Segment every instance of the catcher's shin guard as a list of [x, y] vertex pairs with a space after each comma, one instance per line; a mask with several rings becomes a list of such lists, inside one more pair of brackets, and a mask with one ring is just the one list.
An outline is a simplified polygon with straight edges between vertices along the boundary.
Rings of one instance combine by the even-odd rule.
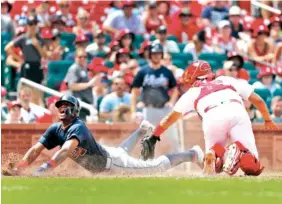
[[216, 144], [210, 148], [215, 152], [216, 157], [215, 166], [215, 171], [216, 173], [220, 173], [222, 172], [223, 164], [223, 157], [226, 150], [225, 149], [223, 146], [217, 143], [218, 144]]
[[252, 155], [250, 151], [246, 148], [238, 141], [236, 141], [228, 146], [227, 151], [227, 157], [224, 163], [223, 167], [223, 171], [231, 175], [235, 174], [238, 170], [240, 168], [247, 175], [252, 175], [256, 176], [260, 174], [263, 170], [264, 168], [256, 158], [254, 155]]
[[243, 152], [240, 159], [240, 166], [241, 170], [246, 174], [244, 175], [253, 176], [257, 176], [261, 174], [264, 168], [260, 163], [258, 159], [248, 151], [249, 152]]

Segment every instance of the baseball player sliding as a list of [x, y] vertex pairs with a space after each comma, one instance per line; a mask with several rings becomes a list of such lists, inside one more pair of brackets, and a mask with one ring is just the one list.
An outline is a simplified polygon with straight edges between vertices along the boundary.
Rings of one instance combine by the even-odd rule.
[[163, 155], [155, 159], [145, 161], [128, 156], [138, 141], [139, 138], [150, 136], [154, 128], [151, 124], [144, 120], [139, 129], [129, 137], [117, 148], [104, 146], [96, 142], [94, 137], [84, 123], [78, 117], [80, 110], [79, 100], [72, 96], [65, 95], [55, 104], [59, 111], [59, 117], [61, 122], [52, 124], [46, 131], [35, 145], [29, 149], [21, 161], [14, 168], [7, 170], [2, 174], [7, 175], [20, 175], [21, 170], [32, 164], [44, 149], [48, 149], [49, 150], [57, 146], [61, 146], [60, 150], [57, 151], [50, 160], [39, 167], [33, 174], [36, 176], [41, 175], [51, 170], [62, 163], [68, 157], [72, 159], [87, 170], [93, 173], [108, 171], [122, 173], [142, 173], [162, 172], [175, 166], [183, 162], [192, 162], [201, 163], [203, 160], [204, 154], [199, 146], [195, 146], [187, 152]]
[[[260, 175], [264, 167], [260, 164], [259, 157], [252, 128], [251, 122], [243, 104], [243, 100], [249, 100], [261, 113], [265, 122], [265, 129], [270, 130], [277, 130], [278, 128], [271, 118], [266, 105], [262, 99], [256, 94], [251, 86], [245, 81], [223, 76], [219, 77], [211, 81], [212, 72], [209, 63], [200, 60], [194, 62], [187, 68], [183, 74], [183, 82], [189, 89], [177, 102], [172, 112], [159, 123], [151, 136], [144, 139], [141, 154], [145, 160], [152, 157], [156, 142], [160, 140], [160, 135], [169, 127], [183, 115], [193, 110], [197, 112], [202, 120], [202, 125], [204, 136], [206, 153], [204, 159], [204, 166], [203, 173], [209, 174], [219, 173], [223, 171], [230, 175], [235, 174], [239, 168], [247, 175]], [[225, 148], [228, 138], [231, 140], [231, 144]]]

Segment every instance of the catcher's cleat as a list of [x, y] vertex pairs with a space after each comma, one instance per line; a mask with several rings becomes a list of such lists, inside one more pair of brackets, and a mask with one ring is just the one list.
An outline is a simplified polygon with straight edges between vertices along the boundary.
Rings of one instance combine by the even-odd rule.
[[196, 154], [194, 158], [193, 157], [193, 162], [195, 162], [202, 170], [203, 168], [204, 154], [200, 146], [196, 145], [192, 147], [191, 150], [193, 150]]
[[231, 175], [235, 174], [239, 168], [240, 164], [239, 163], [241, 154], [241, 150], [239, 148], [236, 144], [237, 143], [232, 143], [232, 144], [228, 146], [227, 151], [227, 156], [224, 163], [223, 167], [223, 171], [228, 174]]
[[204, 162], [203, 173], [206, 175], [215, 175], [216, 173], [215, 168], [216, 156], [214, 152], [213, 151], [209, 151], [211, 152], [206, 153], [204, 158]]

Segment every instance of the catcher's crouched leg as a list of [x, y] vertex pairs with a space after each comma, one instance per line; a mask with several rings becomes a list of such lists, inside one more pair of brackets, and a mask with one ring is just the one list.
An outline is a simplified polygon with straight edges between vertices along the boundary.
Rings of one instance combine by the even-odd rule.
[[216, 173], [220, 173], [222, 172], [223, 162], [223, 157], [225, 152], [225, 148], [219, 144], [217, 143], [211, 147], [209, 151], [205, 154], [204, 161], [204, 166], [203, 173], [208, 175], [212, 175]]
[[239, 167], [246, 175], [252, 175], [256, 176], [260, 175], [264, 168], [260, 163], [256, 157], [245, 147], [238, 141], [236, 141], [228, 146], [227, 151], [227, 156], [224, 163], [223, 167], [223, 171], [230, 175], [234, 174], [238, 171]]

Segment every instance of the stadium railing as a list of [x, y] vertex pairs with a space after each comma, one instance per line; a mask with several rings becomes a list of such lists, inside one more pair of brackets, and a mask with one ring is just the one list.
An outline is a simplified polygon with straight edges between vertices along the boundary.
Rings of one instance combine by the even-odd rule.
[[[34, 82], [25, 78], [20, 78], [18, 85], [18, 91], [22, 84], [25, 84], [41, 91], [50, 95], [56, 96], [59, 97], [60, 97], [64, 94], [49, 88], [40, 84]], [[80, 105], [81, 107], [86, 109], [89, 110], [90, 114], [91, 121], [96, 122], [94, 121], [98, 121], [98, 113], [96, 109], [91, 105], [80, 100], [79, 99]]]

